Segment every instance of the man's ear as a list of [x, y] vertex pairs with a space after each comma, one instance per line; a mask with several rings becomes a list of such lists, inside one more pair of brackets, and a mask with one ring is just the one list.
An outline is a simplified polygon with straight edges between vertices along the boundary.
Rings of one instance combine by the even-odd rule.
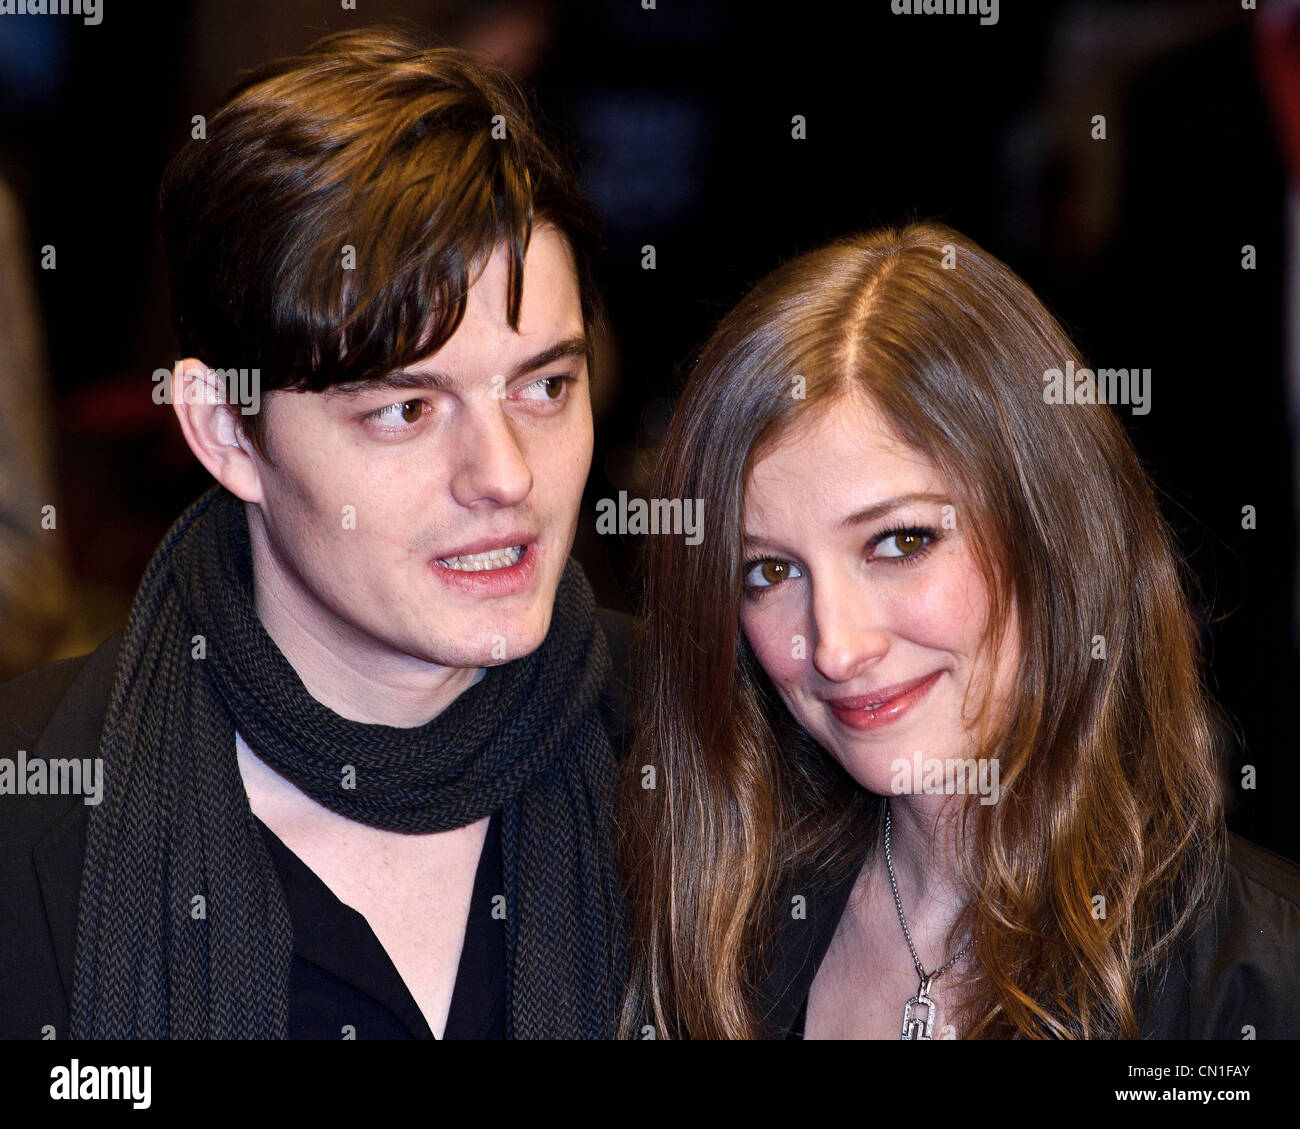
[[261, 464], [239, 421], [238, 406], [227, 403], [227, 390], [219, 374], [194, 357], [176, 362], [172, 376], [172, 404], [187, 444], [213, 477], [233, 494], [246, 502], [262, 503]]

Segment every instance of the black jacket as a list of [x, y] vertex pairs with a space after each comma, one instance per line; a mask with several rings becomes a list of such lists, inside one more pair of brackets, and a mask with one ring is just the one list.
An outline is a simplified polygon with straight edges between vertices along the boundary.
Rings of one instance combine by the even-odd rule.
[[[80, 887], [89, 809], [81, 795], [4, 795], [0, 797], [0, 1038], [40, 1038], [47, 1026], [61, 1039], [68, 1031]], [[29, 761], [96, 757], [122, 636], [116, 634], [91, 654], [39, 668], [0, 686], [0, 756], [11, 760], [23, 749]], [[597, 614], [609, 643], [613, 670], [601, 708], [617, 753], [622, 743], [628, 641], [632, 620], [624, 614], [601, 609]]]
[[[1300, 1039], [1300, 866], [1266, 849], [1230, 833], [1227, 881], [1213, 914], [1171, 960], [1164, 985], [1145, 1012], [1140, 1031], [1143, 1039]], [[768, 975], [758, 989], [759, 1010], [772, 1039], [802, 1036], [802, 1015], [813, 980], [829, 947], [853, 887], [856, 875], [841, 883], [802, 883], [807, 917], [798, 920], [783, 912]]]

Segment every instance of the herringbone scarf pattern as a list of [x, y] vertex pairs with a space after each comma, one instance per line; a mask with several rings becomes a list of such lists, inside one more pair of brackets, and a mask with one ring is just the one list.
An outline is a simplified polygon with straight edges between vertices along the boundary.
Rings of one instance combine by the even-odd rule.
[[[235, 757], [236, 728], [261, 759], [325, 807], [368, 825], [412, 834], [462, 827], [500, 809], [507, 906], [507, 1034], [515, 1038], [605, 1038], [614, 1034], [625, 959], [625, 914], [610, 847], [616, 763], [598, 708], [611, 660], [587, 582], [574, 561], [566, 563], [548, 635], [534, 654], [493, 668], [427, 725], [405, 729], [347, 721], [312, 698], [256, 616], [244, 504], [223, 489], [213, 487], [174, 524], [146, 572], [129, 617], [100, 744], [105, 774], [105, 798], [90, 814], [80, 901], [72, 1010], [73, 1038], [284, 1038], [294, 932], [282, 890], [247, 800]], [[355, 769], [354, 786], [343, 787], [345, 765]]]

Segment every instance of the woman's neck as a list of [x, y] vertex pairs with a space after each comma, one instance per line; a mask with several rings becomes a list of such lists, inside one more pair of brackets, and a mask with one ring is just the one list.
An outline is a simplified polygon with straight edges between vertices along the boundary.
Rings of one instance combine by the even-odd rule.
[[[890, 797], [890, 855], [898, 897], [918, 957], [927, 970], [938, 968], [950, 958], [946, 937], [966, 901], [957, 860], [960, 809], [953, 796], [905, 795]], [[865, 868], [854, 902], [858, 903], [862, 926], [895, 934], [899, 945], [906, 947], [888, 871], [883, 836]]]

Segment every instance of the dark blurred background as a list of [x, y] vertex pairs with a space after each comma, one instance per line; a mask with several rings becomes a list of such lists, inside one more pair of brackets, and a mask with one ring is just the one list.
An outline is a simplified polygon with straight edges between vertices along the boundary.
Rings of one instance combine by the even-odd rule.
[[[768, 5], [712, 0], [492, 0], [362, 0], [352, 12], [336, 0], [105, 0], [99, 26], [72, 17], [0, 16], [0, 655], [7, 672], [89, 649], [123, 625], [140, 574], [168, 525], [209, 482], [167, 411], [152, 404], [152, 372], [177, 360], [153, 215], [160, 172], [199, 114], [210, 115], [240, 68], [301, 48], [324, 33], [397, 15], [496, 58], [533, 87], [553, 126], [576, 145], [582, 180], [607, 219], [607, 249], [599, 270], [614, 327], [598, 378], [596, 456], [576, 552], [604, 604], [629, 609], [637, 600], [636, 539], [595, 536], [595, 500], [641, 493], [690, 359], [720, 315], [777, 262], [843, 233], [912, 218], [941, 218], [1013, 265], [1056, 313], [1095, 365], [1152, 369], [1152, 412], [1141, 417], [1120, 409], [1196, 574], [1212, 685], [1236, 729], [1228, 792], [1234, 829], [1300, 860], [1300, 823], [1290, 808], [1300, 782], [1289, 715], [1297, 682], [1296, 430], [1300, 348], [1300, 5], [1283, 0], [1244, 11], [1238, 0], [1003, 2], [994, 26], [974, 16], [894, 16], [889, 3]], [[1239, 788], [1241, 766], [1255, 767], [1257, 788]], [[55, 504], [55, 529], [41, 529], [38, 512]], [[656, 248], [657, 269], [641, 269], [645, 244]], [[805, 116], [807, 139], [792, 138], [793, 115]], [[1106, 140], [1092, 138], [1096, 114], [1106, 116]], [[1256, 528], [1243, 528], [1243, 506], [1254, 507]]]

